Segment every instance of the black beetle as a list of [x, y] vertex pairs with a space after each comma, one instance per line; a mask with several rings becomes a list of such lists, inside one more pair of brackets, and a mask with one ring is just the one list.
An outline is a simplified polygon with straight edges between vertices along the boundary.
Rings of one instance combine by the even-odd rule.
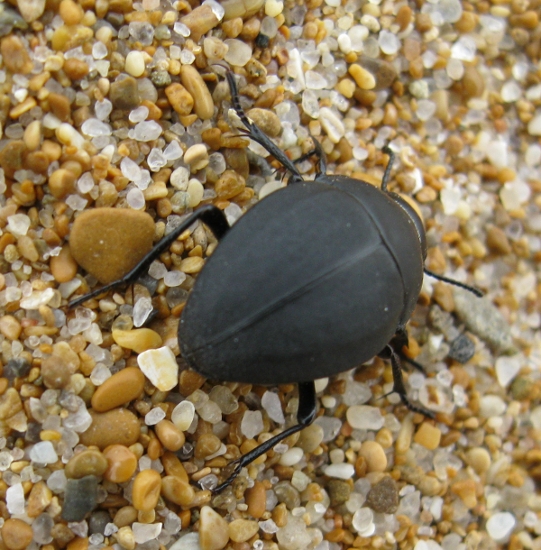
[[191, 367], [208, 378], [265, 385], [297, 383], [299, 388], [298, 423], [238, 459], [233, 474], [214, 491], [225, 488], [242, 468], [285, 438], [309, 425], [315, 418], [317, 407], [314, 380], [336, 374], [358, 366], [377, 355], [391, 360], [394, 380], [393, 390], [410, 409], [430, 415], [428, 411], [412, 405], [407, 398], [397, 350], [408, 344], [405, 326], [413, 311], [422, 286], [423, 272], [478, 293], [475, 289], [429, 272], [424, 267], [426, 244], [423, 223], [409, 202], [386, 190], [394, 154], [388, 147], [383, 150], [391, 156], [379, 189], [368, 183], [345, 176], [327, 176], [324, 155], [315, 139], [319, 163], [316, 180], [306, 183], [295, 165], [244, 113], [240, 105], [234, 75], [228, 71], [227, 77], [235, 110], [247, 129], [245, 134], [259, 143], [290, 172], [289, 185], [266, 197], [243, 215], [231, 230], [222, 211], [212, 205], [202, 206], [165, 238], [125, 277], [74, 301], [72, 306], [120, 285], [132, 282], [197, 219], [208, 225], [220, 243], [199, 275], [182, 314], [178, 334], [182, 355]]

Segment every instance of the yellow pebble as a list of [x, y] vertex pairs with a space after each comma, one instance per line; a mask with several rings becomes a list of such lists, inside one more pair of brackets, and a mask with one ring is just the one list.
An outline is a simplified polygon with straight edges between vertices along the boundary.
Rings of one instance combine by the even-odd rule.
[[159, 473], [155, 470], [147, 469], [138, 473], [134, 480], [132, 494], [133, 506], [139, 511], [149, 511], [155, 508], [159, 499], [161, 487], [161, 478]]

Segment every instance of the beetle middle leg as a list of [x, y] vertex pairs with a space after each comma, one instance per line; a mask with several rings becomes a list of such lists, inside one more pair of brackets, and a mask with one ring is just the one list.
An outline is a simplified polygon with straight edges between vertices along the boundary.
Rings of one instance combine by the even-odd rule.
[[226, 233], [230, 227], [224, 214], [220, 209], [213, 205], [205, 205], [192, 214], [170, 233], [161, 239], [139, 263], [129, 272], [120, 279], [116, 280], [70, 302], [69, 307], [72, 308], [77, 306], [88, 300], [108, 291], [133, 283], [144, 273], [149, 269], [151, 263], [165, 251], [169, 248], [174, 241], [195, 222], [200, 220], [208, 226], [219, 241]]
[[391, 345], [387, 345], [384, 349], [378, 356], [384, 359], [389, 359], [391, 363], [393, 378], [393, 389], [392, 393], [396, 393], [399, 395], [402, 402], [409, 410], [420, 413], [430, 418], [435, 418], [434, 413], [420, 406], [414, 405], [407, 396], [407, 394], [403, 379], [402, 370], [400, 359], [398, 354]]
[[218, 493], [231, 484], [240, 472], [242, 468], [248, 465], [287, 437], [300, 431], [310, 425], [315, 419], [317, 412], [317, 402], [314, 381], [298, 383], [299, 401], [297, 416], [297, 424], [288, 428], [255, 448], [251, 451], [243, 455], [232, 463], [235, 467], [232, 474], [221, 484], [216, 487], [213, 492]]

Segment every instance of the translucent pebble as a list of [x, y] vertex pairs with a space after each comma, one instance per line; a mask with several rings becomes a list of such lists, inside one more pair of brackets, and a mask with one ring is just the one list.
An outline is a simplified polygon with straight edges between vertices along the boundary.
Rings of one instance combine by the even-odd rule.
[[238, 409], [238, 400], [229, 388], [221, 385], [218, 385], [213, 387], [209, 395], [210, 399], [218, 405], [220, 409], [223, 414], [230, 414]]
[[7, 217], [8, 224], [7, 226], [7, 230], [17, 237], [22, 236], [27, 234], [31, 222], [29, 217], [25, 214], [14, 214]]
[[222, 413], [218, 405], [214, 401], [210, 400], [202, 406], [198, 408], [198, 414], [203, 420], [212, 424], [216, 424], [222, 420]]
[[8, 510], [12, 515], [23, 514], [25, 510], [25, 502], [24, 491], [22, 483], [17, 483], [7, 488], [5, 496], [5, 499]]
[[163, 153], [164, 158], [168, 161], [174, 161], [182, 158], [183, 154], [183, 151], [179, 144], [177, 140], [172, 140], [167, 146], [164, 150]]
[[285, 452], [281, 457], [279, 463], [283, 466], [292, 466], [300, 462], [304, 455], [304, 453], [302, 449], [298, 447], [293, 447]]
[[129, 24], [129, 34], [135, 41], [139, 41], [144, 46], [149, 46], [152, 44], [154, 37], [154, 26], [147, 22], [134, 21]]
[[378, 42], [382, 52], [388, 55], [394, 54], [399, 50], [400, 46], [400, 41], [398, 37], [393, 33], [389, 31], [385, 30], [381, 30], [378, 37]]
[[269, 519], [264, 521], [260, 521], [258, 524], [262, 531], [266, 533], [273, 534], [277, 532], [279, 528], [276, 524], [272, 519]]
[[502, 542], [506, 540], [513, 530], [516, 524], [516, 518], [509, 512], [498, 512], [491, 516], [486, 523], [487, 534], [494, 540], [498, 542]]
[[235, 39], [227, 39], [224, 41], [228, 48], [224, 58], [227, 62], [234, 66], [242, 67], [246, 65], [252, 56], [252, 49], [250, 45], [243, 41]]
[[112, 375], [110, 369], [101, 364], [97, 364], [92, 371], [90, 375], [90, 380], [95, 386], [99, 386], [105, 382]]
[[372, 392], [370, 388], [367, 384], [362, 383], [351, 380], [349, 380], [346, 385], [344, 394], [342, 396], [342, 400], [345, 405], [350, 406], [357, 405], [361, 405], [369, 401], [372, 396]]
[[451, 57], [457, 59], [464, 61], [472, 61], [475, 59], [476, 49], [476, 44], [473, 38], [467, 35], [463, 35], [455, 42], [451, 48]]
[[141, 169], [137, 163], [128, 157], [124, 157], [120, 163], [120, 167], [122, 175], [130, 181], [134, 181], [140, 177], [141, 173]]
[[505, 401], [501, 397], [494, 395], [483, 395], [480, 400], [480, 407], [479, 412], [480, 416], [486, 418], [490, 417], [501, 416], [505, 412], [507, 407]]
[[195, 409], [194, 404], [189, 401], [185, 400], [179, 403], [173, 410], [171, 416], [171, 420], [180, 431], [186, 431], [191, 425], [195, 415]]
[[375, 527], [373, 522], [374, 518], [373, 512], [370, 508], [364, 507], [357, 510], [354, 514], [352, 520], [352, 525], [355, 530], [359, 533], [359, 535], [367, 537], [374, 533]]
[[167, 272], [164, 277], [164, 284], [169, 287], [176, 287], [181, 285], [186, 279], [186, 275], [184, 272], [177, 270], [172, 270], [174, 271]]
[[379, 430], [384, 425], [384, 419], [379, 408], [365, 405], [357, 405], [349, 407], [346, 413], [347, 419], [349, 423], [354, 429], [375, 430]]
[[153, 310], [151, 298], [145, 296], [138, 299], [135, 304], [133, 310], [133, 322], [135, 327], [141, 327], [146, 321]]
[[56, 462], [58, 460], [58, 456], [54, 448], [53, 444], [49, 441], [42, 441], [34, 445], [30, 451], [29, 455], [31, 460], [36, 463], [44, 465]]
[[83, 133], [91, 137], [108, 136], [112, 134], [112, 129], [110, 125], [96, 118], [89, 118], [81, 125], [81, 129]]
[[199, 542], [199, 535], [198, 531], [193, 533], [189, 533], [182, 536], [174, 543], [170, 546], [169, 550], [201, 550]]
[[461, 198], [461, 193], [460, 189], [456, 188], [445, 188], [440, 191], [440, 197], [445, 215], [451, 215], [455, 213], [458, 208]]
[[109, 116], [112, 111], [113, 107], [112, 103], [108, 99], [104, 99], [96, 102], [94, 108], [95, 114], [98, 119], [102, 121], [107, 120]]
[[142, 192], [139, 188], [133, 188], [127, 193], [126, 198], [127, 202], [130, 207], [136, 210], [144, 209], [145, 204], [145, 200], [144, 196]]
[[507, 387], [510, 382], [516, 377], [522, 367], [525, 363], [525, 358], [520, 354], [510, 356], [501, 356], [496, 361], [495, 368], [498, 381], [503, 388]]
[[140, 106], [130, 111], [129, 115], [128, 119], [129, 117], [130, 122], [134, 123], [138, 123], [144, 121], [148, 117], [149, 111], [148, 107], [144, 106]]
[[263, 395], [261, 401], [262, 407], [264, 408], [270, 419], [277, 423], [282, 424], [286, 421], [285, 420], [280, 400], [278, 396], [275, 392], [270, 391], [266, 391]]
[[524, 158], [527, 166], [532, 167], [538, 166], [541, 162], [541, 146], [536, 143], [534, 144], [530, 144], [527, 149]]
[[334, 111], [327, 107], [322, 107], [320, 110], [319, 119], [330, 140], [334, 143], [338, 143], [345, 133], [345, 127], [342, 120], [340, 118]]
[[492, 140], [489, 144], [486, 152], [488, 158], [493, 165], [497, 168], [505, 168], [508, 164], [508, 144], [503, 140]]
[[314, 423], [320, 426], [323, 430], [323, 442], [327, 442], [333, 440], [338, 434], [342, 426], [342, 422], [337, 418], [325, 416], [321, 416], [316, 419]]
[[164, 419], [166, 415], [164, 410], [159, 407], [155, 407], [148, 412], [145, 416], [145, 424], [149, 426], [155, 425], [159, 422]]
[[143, 523], [135, 522], [131, 525], [133, 533], [135, 542], [139, 545], [157, 538], [160, 534], [162, 529], [162, 523]]
[[528, 133], [531, 135], [537, 136], [541, 135], [541, 114], [538, 113], [529, 121], [528, 126]]
[[331, 464], [325, 467], [324, 470], [325, 475], [329, 477], [341, 479], [350, 479], [354, 474], [355, 470], [353, 464], [343, 463], [337, 464]]
[[108, 51], [107, 46], [103, 43], [99, 41], [97, 41], [93, 44], [92, 49], [92, 56], [96, 59], [102, 59], [106, 57], [108, 53]]
[[279, 546], [285, 550], [303, 550], [309, 547], [311, 542], [311, 538], [307, 530], [306, 524], [302, 518], [295, 517], [290, 515], [288, 518], [287, 524], [279, 529], [276, 534]]
[[262, 415], [260, 411], [245, 411], [241, 423], [241, 431], [244, 436], [249, 439], [253, 438], [262, 432], [264, 428]]
[[69, 195], [65, 200], [66, 204], [74, 211], [81, 211], [85, 208], [88, 203], [88, 201], [82, 197], [78, 195]]
[[299, 470], [295, 470], [292, 475], [291, 482], [292, 486], [299, 491], [304, 491], [311, 482], [311, 478]]
[[224, 210], [229, 225], [233, 225], [242, 215], [242, 210], [240, 206], [235, 203], [230, 203]]
[[190, 174], [189, 169], [185, 167], [179, 167], [173, 171], [170, 178], [170, 182], [173, 187], [178, 190], [183, 191], [187, 190]]
[[522, 94], [522, 89], [518, 82], [513, 80], [504, 83], [501, 89], [501, 96], [504, 102], [514, 102], [521, 98]]
[[129, 132], [129, 136], [133, 139], [144, 142], [151, 141], [158, 139], [162, 133], [162, 128], [156, 121], [150, 120], [152, 121], [144, 121], [139, 123]]
[[505, 209], [510, 211], [519, 209], [523, 203], [525, 203], [529, 200], [531, 193], [531, 188], [524, 182], [516, 179], [515, 181], [504, 184], [500, 191], [500, 199]]
[[345, 33], [343, 33], [338, 36], [337, 42], [338, 40], [338, 45], [341, 51], [345, 54], [347, 54], [352, 51], [352, 41], [349, 35]]
[[167, 164], [168, 160], [164, 156], [161, 150], [157, 148], [152, 148], [152, 149], [147, 158], [147, 163], [150, 170], [154, 172], [157, 172]]
[[308, 70], [305, 74], [305, 81], [307, 89], [312, 89], [317, 90], [324, 89], [328, 87], [328, 83], [323, 75], [316, 71]]
[[84, 194], [89, 193], [93, 188], [95, 184], [91, 172], [84, 172], [81, 176], [77, 182], [77, 187], [79, 191]]

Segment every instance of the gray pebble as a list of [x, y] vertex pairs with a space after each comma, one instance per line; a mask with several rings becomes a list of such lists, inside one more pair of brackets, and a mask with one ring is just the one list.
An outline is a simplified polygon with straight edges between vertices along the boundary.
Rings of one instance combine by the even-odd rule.
[[475, 344], [466, 334], [462, 334], [452, 341], [449, 353], [449, 357], [462, 364], [467, 363], [473, 356], [475, 352]]
[[65, 492], [65, 496], [61, 518], [70, 522], [78, 522], [83, 520], [87, 513], [91, 512], [97, 505], [98, 487], [98, 477], [90, 475], [79, 479], [68, 479]]

